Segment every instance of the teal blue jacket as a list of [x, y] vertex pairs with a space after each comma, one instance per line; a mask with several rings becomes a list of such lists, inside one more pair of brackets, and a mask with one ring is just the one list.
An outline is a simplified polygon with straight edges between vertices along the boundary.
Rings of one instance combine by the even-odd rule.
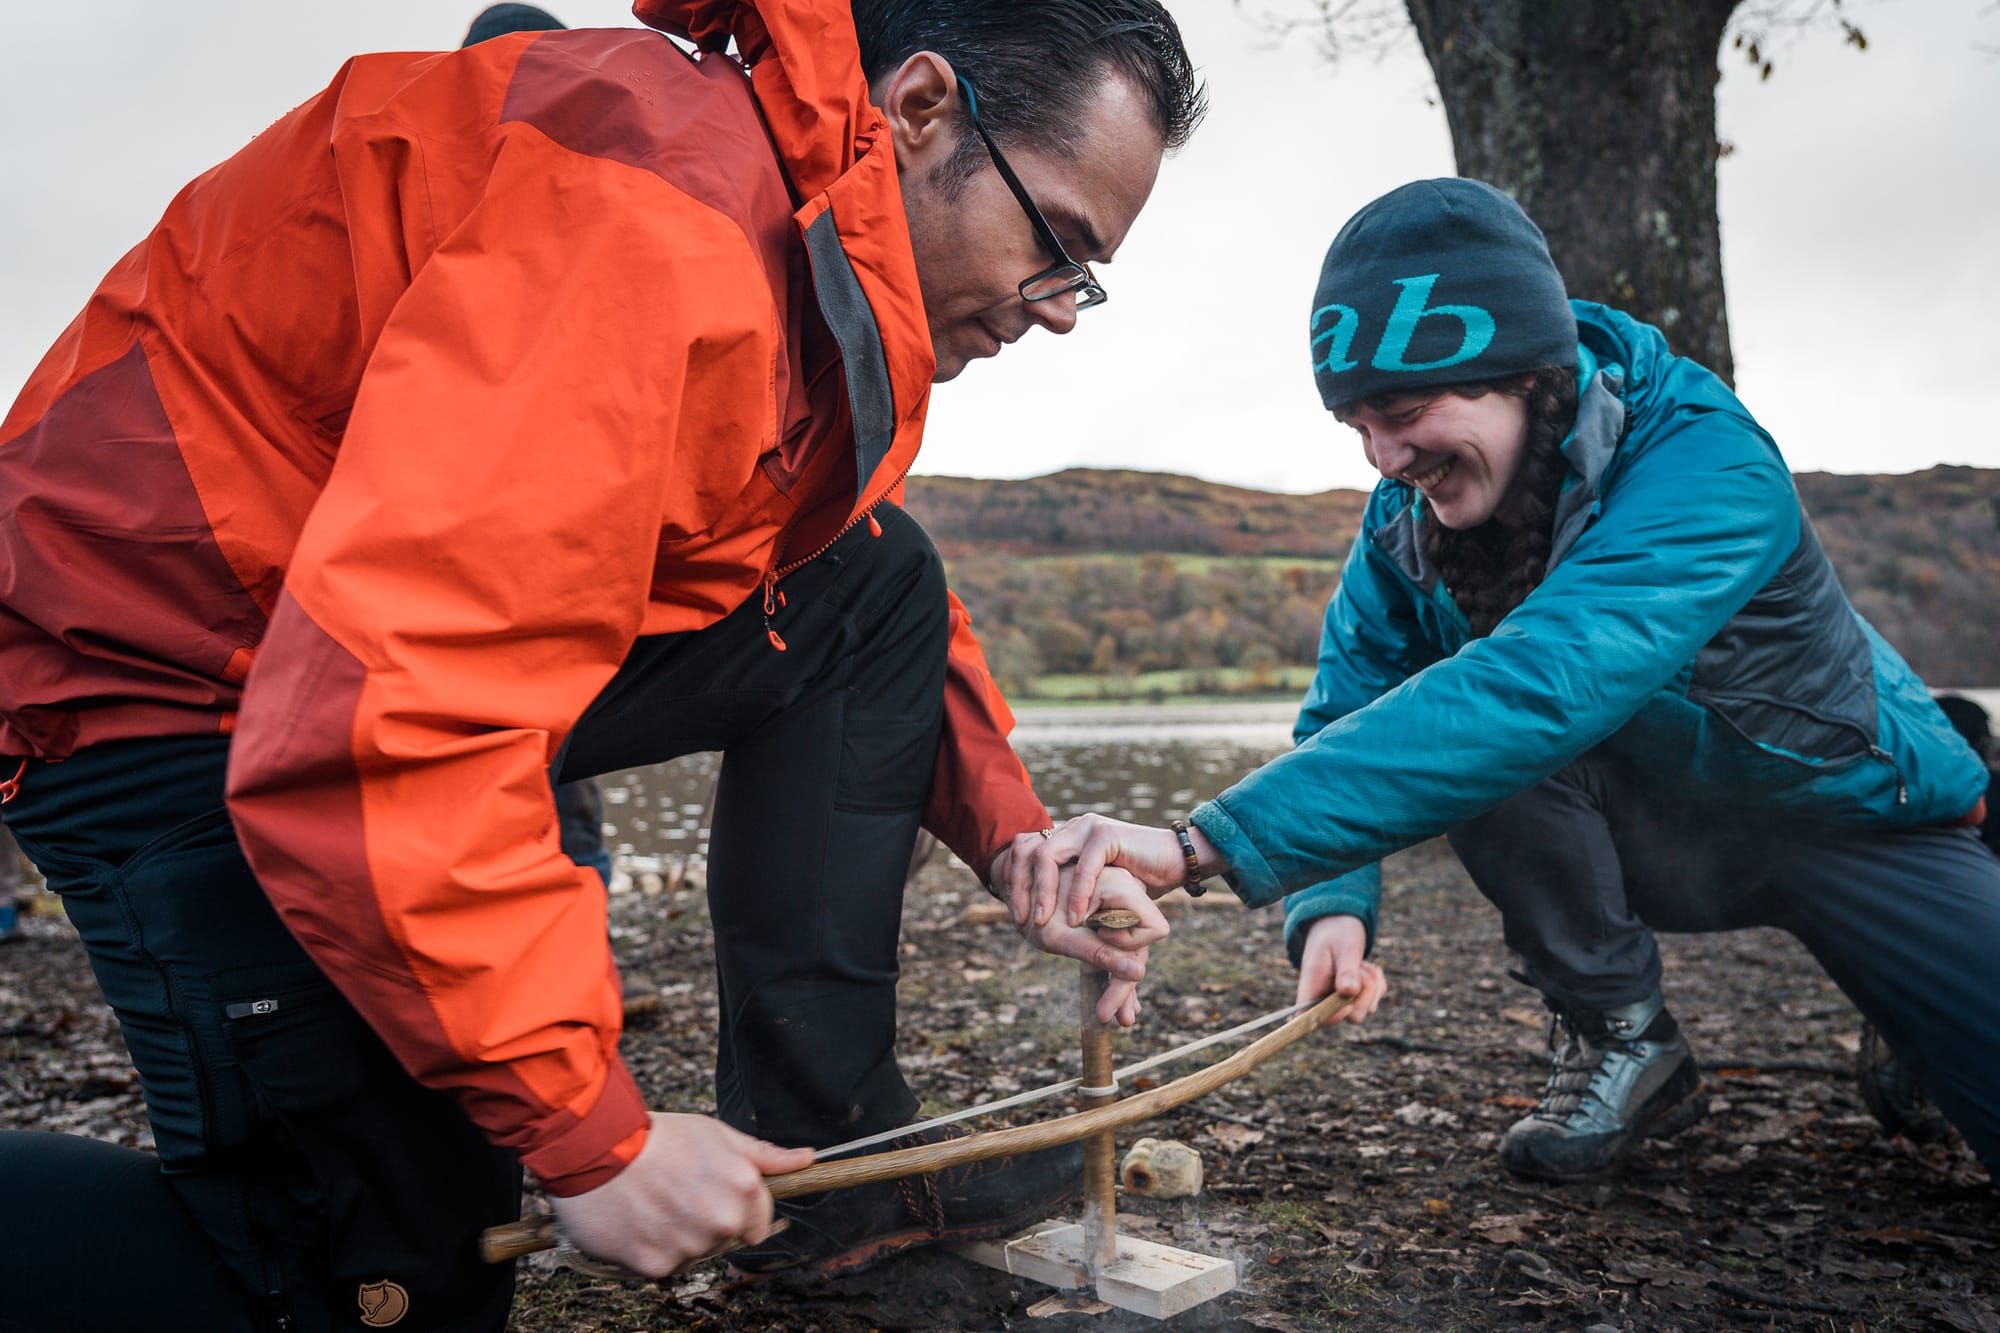
[[1658, 330], [1596, 303], [1572, 302], [1579, 322], [1579, 421], [1562, 447], [1570, 468], [1558, 504], [1546, 579], [1486, 637], [1476, 638], [1422, 553], [1420, 498], [1407, 483], [1384, 480], [1374, 491], [1325, 619], [1318, 669], [1295, 728], [1296, 746], [1192, 813], [1229, 864], [1228, 880], [1248, 906], [1287, 898], [1287, 942], [1295, 963], [1310, 921], [1337, 912], [1363, 917], [1374, 937], [1381, 856], [1437, 835], [1550, 775], [1599, 744], [1639, 761], [1665, 785], [1790, 818], [1882, 829], [1953, 821], [1971, 811], [1986, 787], [1986, 771], [1897, 653], [1850, 606], [1802, 508], [1780, 451], [1719, 378], [1671, 352]]

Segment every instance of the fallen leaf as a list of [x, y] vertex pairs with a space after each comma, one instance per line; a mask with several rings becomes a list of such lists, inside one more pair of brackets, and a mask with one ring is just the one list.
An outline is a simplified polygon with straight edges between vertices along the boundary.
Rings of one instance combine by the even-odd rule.
[[2000, 1333], [2000, 1317], [1988, 1303], [1975, 1297], [1956, 1295], [1939, 1299], [1932, 1312], [1939, 1322], [1962, 1333]]
[[1215, 1122], [1208, 1127], [1208, 1133], [1225, 1152], [1234, 1155], [1264, 1140], [1267, 1136], [1264, 1131], [1224, 1122]]
[[1769, 1234], [1757, 1228], [1745, 1225], [1739, 1227], [1728, 1239], [1716, 1241], [1716, 1248], [1729, 1252], [1738, 1253], [1755, 1258], [1767, 1257], [1775, 1252], [1774, 1243]]
[[1433, 1216], [1447, 1216], [1452, 1210], [1451, 1205], [1447, 1200], [1432, 1197], [1424, 1199], [1423, 1205], [1427, 1213]]
[[1773, 1119], [1761, 1122], [1742, 1133], [1729, 1135], [1731, 1142], [1765, 1145], [1789, 1141], [1798, 1137], [1798, 1125], [1786, 1119]]
[[1488, 1243], [1519, 1246], [1533, 1239], [1529, 1228], [1546, 1220], [1546, 1215], [1530, 1213], [1511, 1215], [1487, 1215], [1472, 1220], [1469, 1225], [1477, 1236]]
[[1938, 1233], [1926, 1229], [1891, 1225], [1865, 1232], [1851, 1233], [1847, 1239], [1885, 1244], [1920, 1245], [1936, 1246], [1960, 1255], [1976, 1250], [1994, 1248], [1990, 1243], [1970, 1238]]
[[1519, 1094], [1502, 1094], [1483, 1098], [1483, 1104], [1513, 1110], [1532, 1110], [1540, 1104], [1536, 1098]]
[[1525, 1027], [1540, 1029], [1546, 1027], [1549, 1017], [1548, 1012], [1518, 1008], [1501, 1009], [1500, 1017]]
[[710, 1292], [714, 1285], [713, 1275], [704, 1273], [694, 1277], [689, 1281], [674, 1288], [672, 1294], [676, 1301], [687, 1302]]
[[1848, 1260], [1833, 1258], [1823, 1258], [1816, 1261], [1816, 1267], [1826, 1275], [1868, 1280], [1903, 1276], [1909, 1271], [1906, 1265], [1894, 1261]]
[[1430, 1106], [1412, 1100], [1400, 1106], [1392, 1113], [1395, 1119], [1408, 1126], [1427, 1128], [1457, 1128], [1461, 1124], [1456, 1114], [1443, 1108]]
[[1254, 1328], [1269, 1330], [1273, 1333], [1303, 1333], [1302, 1327], [1290, 1317], [1275, 1311], [1266, 1310], [1247, 1313], [1240, 1316], [1243, 1322]]

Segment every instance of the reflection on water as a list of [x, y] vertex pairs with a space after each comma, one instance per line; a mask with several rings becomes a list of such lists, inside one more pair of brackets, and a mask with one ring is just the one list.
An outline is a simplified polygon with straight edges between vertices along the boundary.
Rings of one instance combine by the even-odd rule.
[[[1058, 819], [1092, 811], [1154, 825], [1180, 817], [1289, 745], [1294, 705], [1218, 703], [1020, 710], [1013, 739], [1041, 795]], [[709, 832], [708, 808], [719, 756], [704, 753], [647, 768], [608, 774], [601, 780], [606, 806], [606, 836], [616, 864], [633, 876], [704, 864]]]

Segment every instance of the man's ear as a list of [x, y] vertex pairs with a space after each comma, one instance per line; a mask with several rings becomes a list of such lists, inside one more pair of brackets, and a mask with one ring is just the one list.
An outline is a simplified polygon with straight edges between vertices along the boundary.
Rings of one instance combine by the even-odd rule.
[[922, 173], [946, 161], [956, 144], [962, 107], [952, 66], [936, 52], [923, 51], [912, 55], [895, 69], [877, 78], [870, 89], [874, 99], [887, 119], [899, 170], [903, 174]]

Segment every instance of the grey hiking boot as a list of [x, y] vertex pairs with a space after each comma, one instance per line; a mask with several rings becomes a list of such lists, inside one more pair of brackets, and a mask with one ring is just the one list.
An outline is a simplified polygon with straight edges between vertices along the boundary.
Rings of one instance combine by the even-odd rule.
[[1507, 1130], [1500, 1147], [1501, 1164], [1516, 1177], [1560, 1183], [1607, 1175], [1621, 1165], [1642, 1138], [1673, 1135], [1697, 1121], [1706, 1109], [1697, 1064], [1658, 991], [1644, 1000], [1607, 1011], [1556, 1011], [1550, 1030], [1552, 1064], [1540, 1107]]
[[1856, 1082], [1863, 1102], [1890, 1137], [1901, 1135], [1918, 1144], [1940, 1141], [1953, 1131], [1949, 1121], [1940, 1113], [1909, 1070], [1872, 1025], [1864, 1021], [1855, 1062]]

